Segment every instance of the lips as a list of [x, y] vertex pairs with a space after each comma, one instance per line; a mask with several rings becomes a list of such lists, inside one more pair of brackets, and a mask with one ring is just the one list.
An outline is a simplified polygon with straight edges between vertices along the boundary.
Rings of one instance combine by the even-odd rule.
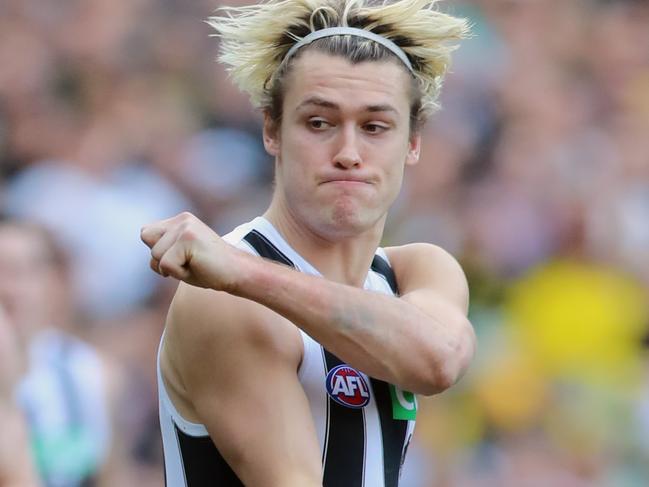
[[373, 179], [366, 177], [344, 176], [336, 176], [324, 178], [320, 184], [333, 183], [339, 183], [360, 184], [373, 184]]

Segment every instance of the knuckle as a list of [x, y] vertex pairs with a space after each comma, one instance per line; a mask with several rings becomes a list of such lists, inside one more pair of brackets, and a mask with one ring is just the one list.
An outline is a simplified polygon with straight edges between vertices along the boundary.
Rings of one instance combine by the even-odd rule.
[[183, 212], [179, 214], [179, 219], [184, 222], [187, 222], [192, 220], [195, 218], [193, 214], [187, 211], [183, 211]]
[[197, 233], [195, 227], [189, 222], [185, 222], [180, 226], [179, 231], [179, 239], [186, 241], [194, 241], [197, 237]]
[[183, 234], [184, 240], [188, 241], [192, 241], [196, 240], [198, 236], [196, 231], [192, 228], [188, 228]]
[[172, 275], [176, 267], [174, 263], [169, 259], [162, 259], [159, 264], [160, 273], [164, 276], [167, 276]]

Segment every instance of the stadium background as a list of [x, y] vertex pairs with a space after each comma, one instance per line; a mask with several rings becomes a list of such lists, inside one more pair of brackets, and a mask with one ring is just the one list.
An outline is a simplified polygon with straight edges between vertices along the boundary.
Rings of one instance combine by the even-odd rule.
[[[443, 9], [470, 18], [475, 36], [458, 51], [441, 99], [443, 109], [425, 128], [422, 161], [407, 174], [404, 190], [390, 217], [384, 244], [418, 241], [436, 242], [458, 257], [466, 269], [472, 292], [471, 317], [480, 340], [476, 361], [462, 383], [438, 397], [422, 400], [417, 434], [403, 483], [405, 487], [643, 486], [649, 477], [649, 226], [649, 2], [625, 0], [469, 0], [444, 3]], [[214, 1], [148, 0], [69, 0], [54, 2], [3, 0], [0, 10], [0, 194], [4, 213], [50, 226], [71, 257], [75, 309], [74, 332], [93, 343], [119, 370], [120, 398], [112, 436], [122, 453], [115, 466], [125, 485], [162, 485], [162, 464], [157, 420], [154, 358], [172, 285], [149, 272], [147, 252], [138, 239], [140, 225], [189, 208], [222, 232], [262, 211], [269, 200], [272, 163], [261, 147], [259, 117], [214, 61], [218, 43], [202, 20], [214, 10]]]

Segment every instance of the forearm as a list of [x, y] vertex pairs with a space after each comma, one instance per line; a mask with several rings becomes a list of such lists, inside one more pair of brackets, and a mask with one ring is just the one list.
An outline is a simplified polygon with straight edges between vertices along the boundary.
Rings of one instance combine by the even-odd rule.
[[256, 257], [234, 248], [190, 214], [184, 214], [143, 228], [142, 239], [151, 249], [151, 268], [164, 276], [170, 275], [195, 286], [222, 291], [257, 302], [287, 318], [343, 360], [376, 378], [383, 379], [412, 392], [431, 394], [443, 390], [456, 381], [466, 368], [474, 351], [475, 341], [473, 331], [464, 314], [468, 299], [468, 290], [463, 272], [455, 260], [431, 246], [415, 246], [395, 255], [394, 266], [403, 294], [400, 298], [370, 292], [301, 273]]
[[260, 303], [288, 319], [346, 362], [374, 377], [388, 381], [408, 390], [424, 394], [431, 394], [443, 390], [456, 381], [463, 371], [464, 358], [466, 345], [457, 321], [466, 319], [441, 305], [432, 317], [415, 306], [398, 298], [345, 285], [297, 272], [289, 268], [247, 255], [242, 261], [240, 276], [231, 293]]

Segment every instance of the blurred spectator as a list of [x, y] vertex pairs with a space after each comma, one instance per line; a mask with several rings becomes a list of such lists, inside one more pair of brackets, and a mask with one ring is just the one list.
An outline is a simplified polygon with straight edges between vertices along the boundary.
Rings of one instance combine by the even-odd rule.
[[109, 378], [106, 366], [95, 350], [70, 334], [72, 319], [69, 294], [70, 290], [65, 258], [46, 231], [34, 225], [5, 220], [0, 223], [0, 303], [6, 310], [15, 330], [17, 350], [25, 355], [26, 367], [16, 384], [17, 400], [28, 421], [30, 441], [36, 464], [44, 485], [70, 487], [85, 485], [96, 485], [108, 460], [111, 446], [111, 423], [109, 409]]
[[142, 249], [137, 238], [141, 222], [153, 218], [164, 218], [190, 206], [189, 202], [167, 182], [145, 167], [138, 165], [124, 165], [111, 172], [109, 181], [97, 180], [74, 165], [57, 161], [42, 161], [37, 165], [31, 166], [12, 179], [6, 190], [5, 200], [6, 212], [17, 217], [39, 222], [49, 228], [74, 256], [71, 260], [72, 284], [76, 286], [75, 293], [77, 303], [83, 312], [92, 319], [115, 317], [151, 298], [156, 289], [157, 279], [140, 263], [147, 260], [147, 254]]

